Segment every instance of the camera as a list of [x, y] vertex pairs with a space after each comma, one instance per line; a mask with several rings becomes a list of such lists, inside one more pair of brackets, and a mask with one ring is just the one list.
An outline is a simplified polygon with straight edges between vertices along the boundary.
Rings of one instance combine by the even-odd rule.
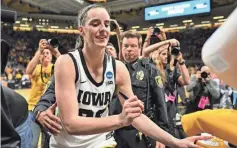
[[59, 42], [57, 38], [53, 38], [48, 40], [49, 45], [53, 47], [53, 48], [57, 48], [59, 46]]
[[176, 56], [178, 56], [180, 51], [180, 47], [176, 46], [177, 47], [171, 47], [171, 55]]
[[157, 27], [155, 27], [151, 36], [150, 43], [150, 45], [152, 45], [161, 41], [157, 36], [157, 34], [160, 34], [160, 29]]
[[204, 79], [206, 79], [207, 78], [209, 74], [208, 73], [204, 71], [204, 72], [201, 73], [201, 77]]
[[161, 31], [160, 30], [158, 27], [155, 27], [153, 31], [152, 37], [153, 36], [157, 36], [155, 35], [160, 34]]

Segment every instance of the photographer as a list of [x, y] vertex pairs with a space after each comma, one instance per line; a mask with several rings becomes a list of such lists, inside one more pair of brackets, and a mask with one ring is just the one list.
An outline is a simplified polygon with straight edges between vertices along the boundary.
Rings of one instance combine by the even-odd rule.
[[[158, 42], [154, 43], [154, 41], [150, 41], [151, 43], [153, 42], [153, 44], [143, 49], [143, 56], [146, 57], [150, 56], [153, 62], [159, 70], [161, 74], [161, 79], [163, 82], [165, 90], [167, 109], [169, 121], [169, 127], [170, 133], [174, 136], [178, 137], [175, 133], [175, 120], [176, 114], [177, 96], [178, 98], [177, 91], [177, 85], [181, 86], [189, 84], [190, 80], [189, 74], [186, 65], [179, 47], [180, 43], [175, 39], [169, 39], [171, 40], [167, 40], [160, 42]], [[164, 33], [162, 33], [164, 31], [160, 31], [162, 37], [164, 37]]]
[[186, 87], [187, 91], [190, 92], [190, 96], [191, 100], [190, 105], [187, 106], [187, 108], [186, 113], [190, 113], [201, 110], [207, 109], [211, 109], [213, 108], [213, 104], [220, 96], [220, 91], [218, 83], [214, 80], [213, 81], [212, 75], [210, 70], [207, 66], [203, 66], [201, 69], [201, 74], [197, 74], [196, 77], [193, 77], [190, 84]]
[[[32, 111], [39, 100], [41, 95], [43, 94], [48, 83], [50, 79], [53, 74], [53, 69], [54, 65], [51, 63], [52, 59], [52, 55], [54, 55], [56, 59], [57, 58], [61, 55], [58, 49], [57, 42], [55, 45], [55, 42], [50, 42], [50, 43], [45, 39], [41, 39], [39, 43], [39, 47], [35, 54], [35, 55], [27, 66], [26, 71], [26, 73], [30, 76], [32, 85], [30, 92], [30, 96], [28, 102], [28, 107], [29, 113], [30, 113], [32, 117], [33, 115]], [[32, 143], [32, 147], [37, 147], [39, 137], [40, 133], [40, 127], [36, 124], [33, 121], [32, 123], [33, 139]], [[55, 41], [56, 40], [52, 40], [50, 41]]]

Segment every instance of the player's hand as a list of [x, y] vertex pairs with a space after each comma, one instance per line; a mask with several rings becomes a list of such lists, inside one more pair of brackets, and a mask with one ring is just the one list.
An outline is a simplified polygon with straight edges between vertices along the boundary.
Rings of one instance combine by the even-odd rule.
[[157, 141], [156, 142], [156, 148], [165, 148], [165, 145]]
[[39, 45], [38, 49], [40, 52], [41, 54], [43, 51], [43, 50], [49, 47], [48, 43], [46, 39], [42, 39], [39, 41]]
[[62, 129], [61, 122], [60, 118], [54, 115], [55, 107], [56, 109], [57, 105], [56, 103], [54, 104], [47, 109], [46, 111], [40, 112], [36, 119], [43, 127], [48, 129], [51, 133], [55, 135], [59, 134]]
[[181, 148], [202, 148], [202, 147], [195, 144], [193, 143], [195, 143], [199, 140], [207, 140], [213, 138], [213, 136], [192, 136], [194, 137], [190, 137], [180, 140], [178, 140], [175, 145], [177, 145], [174, 147]]
[[141, 101], [135, 96], [134, 96], [130, 98], [124, 102], [123, 107], [122, 113], [119, 115], [121, 122], [123, 126], [128, 126], [132, 123], [133, 119], [140, 116], [144, 110], [144, 106], [142, 102], [143, 101]]

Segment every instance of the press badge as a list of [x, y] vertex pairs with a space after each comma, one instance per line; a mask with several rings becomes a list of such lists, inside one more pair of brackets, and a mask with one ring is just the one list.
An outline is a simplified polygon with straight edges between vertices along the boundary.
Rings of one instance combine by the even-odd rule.
[[205, 107], [209, 102], [209, 101], [208, 97], [206, 97], [202, 96], [199, 102], [198, 107], [202, 109], [205, 109]]

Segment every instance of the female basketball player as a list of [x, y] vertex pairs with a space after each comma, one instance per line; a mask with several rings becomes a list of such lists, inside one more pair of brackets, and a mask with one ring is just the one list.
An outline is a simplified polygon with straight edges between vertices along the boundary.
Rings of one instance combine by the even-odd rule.
[[[143, 114], [144, 106], [132, 92], [129, 74], [125, 66], [120, 62], [113, 59], [109, 56], [105, 54], [105, 48], [109, 40], [110, 26], [110, 17], [107, 11], [104, 7], [97, 5], [90, 5], [80, 11], [78, 19], [78, 27], [80, 34], [84, 41], [83, 48], [74, 51], [66, 55], [60, 56], [55, 65], [55, 85], [57, 102], [59, 109], [59, 113], [64, 129], [58, 136], [53, 136], [50, 140], [50, 147], [72, 147], [80, 148], [109, 147], [113, 142], [112, 136], [109, 132], [114, 130], [131, 124], [143, 133], [166, 145], [171, 147], [190, 148], [195, 148], [200, 147], [194, 144], [194, 142], [201, 139], [208, 139], [211, 137], [193, 137], [181, 140], [175, 138], [161, 129]], [[123, 110], [121, 114], [112, 116], [108, 116], [108, 105], [115, 90], [115, 83], [116, 85], [116, 89], [129, 97], [126, 101], [120, 92], [119, 98], [123, 106]]]

